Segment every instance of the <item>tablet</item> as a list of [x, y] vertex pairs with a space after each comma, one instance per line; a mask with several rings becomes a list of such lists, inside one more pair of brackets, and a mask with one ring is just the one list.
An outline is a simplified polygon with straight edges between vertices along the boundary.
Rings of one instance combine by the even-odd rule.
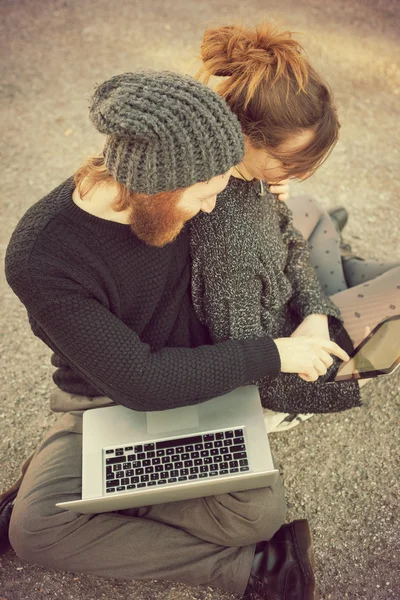
[[358, 346], [350, 355], [350, 360], [341, 364], [333, 381], [341, 381], [368, 378], [389, 374], [394, 372], [400, 366], [400, 314], [386, 319], [379, 323], [363, 341]]

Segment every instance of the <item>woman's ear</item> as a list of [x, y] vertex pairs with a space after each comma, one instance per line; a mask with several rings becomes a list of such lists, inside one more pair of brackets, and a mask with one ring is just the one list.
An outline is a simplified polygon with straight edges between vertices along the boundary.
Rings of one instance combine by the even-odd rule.
[[263, 154], [267, 155], [268, 151], [264, 148], [253, 144], [249, 136], [245, 134], [244, 135], [245, 149], [245, 153], [254, 156], [254, 153], [258, 153], [258, 155]]
[[247, 152], [250, 150], [254, 149], [253, 145], [252, 144], [248, 135], [244, 134], [243, 134], [245, 146], [245, 151]]

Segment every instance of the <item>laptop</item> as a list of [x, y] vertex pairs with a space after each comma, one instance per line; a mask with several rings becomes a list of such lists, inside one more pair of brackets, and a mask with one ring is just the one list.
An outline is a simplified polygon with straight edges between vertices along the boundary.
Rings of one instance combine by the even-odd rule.
[[58, 507], [85, 514], [114, 511], [137, 507], [271, 486], [277, 481], [279, 472], [274, 466], [264, 422], [258, 387], [251, 385], [238, 388], [231, 392], [197, 405], [163, 411], [138, 412], [119, 405], [88, 410], [83, 415], [82, 487], [82, 499], [58, 503]]

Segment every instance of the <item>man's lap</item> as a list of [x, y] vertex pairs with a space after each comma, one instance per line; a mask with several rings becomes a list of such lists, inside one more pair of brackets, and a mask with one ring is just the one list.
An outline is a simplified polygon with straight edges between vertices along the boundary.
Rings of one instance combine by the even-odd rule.
[[124, 580], [163, 579], [198, 585], [205, 583], [237, 593], [242, 593], [248, 579], [254, 547], [230, 548], [208, 543], [181, 530], [159, 522], [112, 512], [93, 515], [83, 515], [55, 507], [57, 502], [81, 498], [81, 456], [82, 438], [81, 431], [82, 415], [77, 412], [64, 414], [49, 431], [35, 453], [22, 484], [14, 506], [10, 528], [10, 541], [17, 555], [24, 560], [38, 564], [50, 569], [85, 573]]
[[[81, 515], [55, 507], [57, 503], [81, 498], [82, 458], [82, 421], [83, 411], [72, 411], [62, 415], [45, 436], [34, 456], [23, 480], [14, 507], [11, 532], [17, 530], [20, 535], [39, 536], [41, 544], [51, 544], [55, 536], [65, 536], [85, 524], [94, 515]], [[277, 485], [271, 488], [176, 502], [119, 512], [127, 517], [139, 517], [179, 528], [201, 539], [220, 544], [236, 546], [254, 543], [273, 535], [285, 519], [285, 505], [283, 487], [280, 480]], [[106, 513], [113, 516], [117, 513]]]

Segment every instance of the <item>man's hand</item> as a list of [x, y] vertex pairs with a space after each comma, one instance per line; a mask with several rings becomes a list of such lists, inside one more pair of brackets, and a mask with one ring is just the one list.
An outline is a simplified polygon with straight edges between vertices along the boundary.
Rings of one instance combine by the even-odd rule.
[[[301, 336], [330, 340], [327, 315], [317, 314], [313, 314], [308, 316], [307, 316], [291, 335], [291, 337], [297, 337]], [[327, 360], [321, 364], [321, 361], [316, 361], [316, 366], [315, 368], [318, 376], [325, 375], [328, 368], [332, 365], [333, 360], [329, 354]], [[299, 377], [306, 381], [311, 381], [306, 373], [299, 373]]]
[[291, 337], [296, 337], [301, 336], [322, 338], [330, 340], [329, 330], [328, 325], [328, 319], [327, 315], [319, 314], [313, 314], [306, 317], [302, 322], [294, 331], [291, 335]]
[[270, 184], [269, 189], [270, 192], [278, 195], [278, 199], [285, 202], [289, 199], [289, 179], [287, 179], [274, 184]]
[[296, 373], [306, 381], [316, 381], [320, 375], [325, 374], [328, 367], [332, 364], [333, 360], [330, 354], [333, 354], [345, 361], [349, 360], [348, 354], [334, 342], [325, 338], [298, 336], [300, 337], [280, 338], [274, 340], [279, 352], [281, 363], [281, 371], [288, 373]]

